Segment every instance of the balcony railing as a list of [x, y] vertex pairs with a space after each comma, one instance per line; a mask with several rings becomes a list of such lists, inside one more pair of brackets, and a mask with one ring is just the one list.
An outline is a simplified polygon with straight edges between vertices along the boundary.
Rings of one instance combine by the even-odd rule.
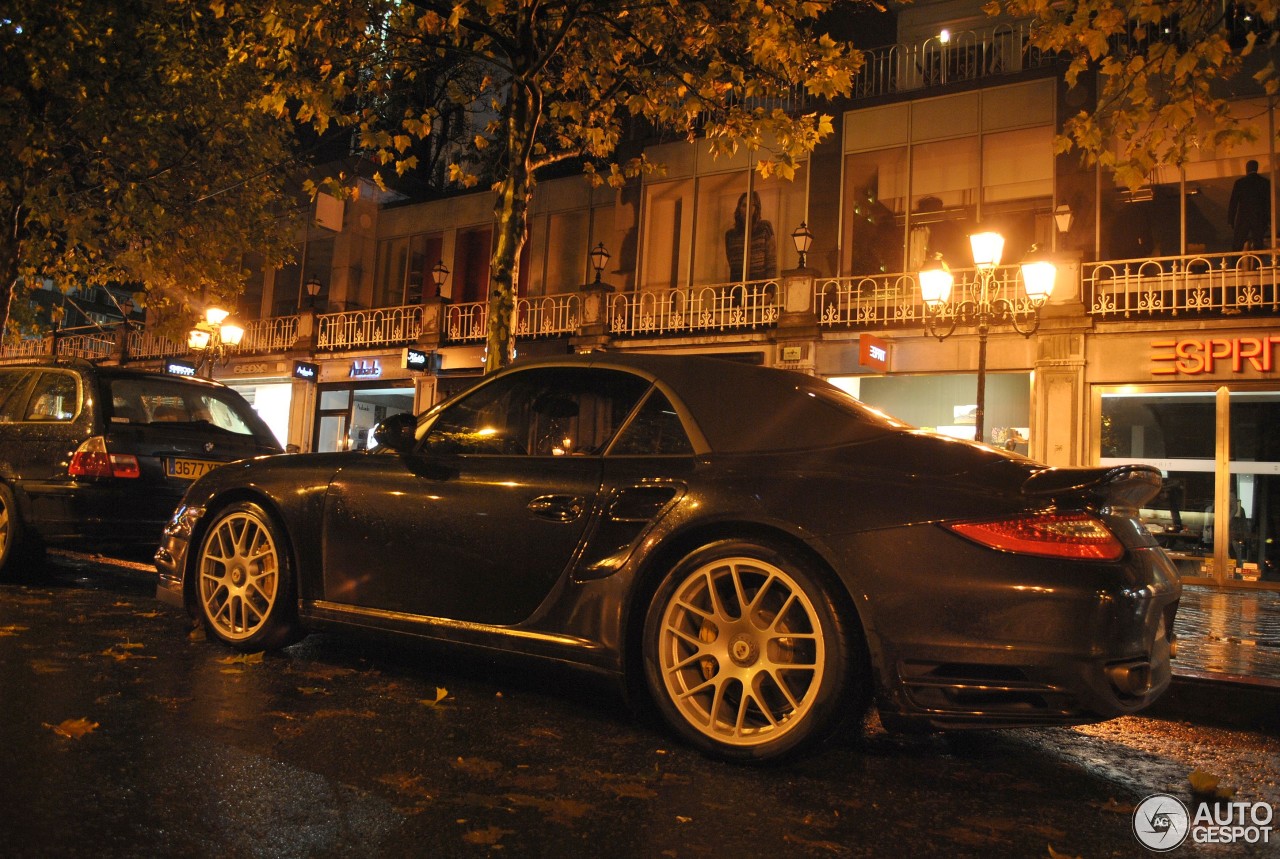
[[[1099, 319], [1172, 318], [1187, 314], [1229, 318], [1236, 315], [1280, 315], [1280, 251], [1191, 255], [1088, 263], [1082, 266], [1082, 296], [1085, 312]], [[776, 327], [782, 316], [780, 281], [771, 281], [614, 293], [606, 301], [604, 322], [614, 338], [636, 338], [739, 334]], [[921, 327], [925, 320], [915, 272], [816, 279], [811, 303], [820, 327], [829, 330]], [[412, 344], [422, 336], [427, 309], [420, 305], [318, 315], [316, 349], [330, 352]], [[516, 339], [551, 338], [577, 334], [584, 323], [582, 292], [517, 299]], [[293, 315], [250, 322], [238, 354], [285, 352], [298, 344], [300, 316]], [[487, 336], [487, 302], [443, 305], [441, 341], [444, 346], [483, 342]], [[56, 340], [57, 355], [102, 359], [116, 354], [116, 333], [94, 329], [59, 333]], [[128, 334], [128, 354], [134, 360], [186, 355], [186, 345], [134, 328]], [[0, 349], [0, 360], [9, 363], [50, 356], [54, 338], [11, 340]], [[1017, 265], [997, 270], [993, 296], [1026, 306]], [[954, 300], [964, 300], [975, 288], [974, 270], [955, 270]]]
[[407, 344], [415, 341], [422, 331], [424, 312], [423, 305], [408, 305], [396, 307], [349, 311], [322, 315], [317, 318], [317, 348], [322, 351], [335, 351]]
[[1124, 260], [1086, 264], [1083, 273], [1083, 286], [1089, 313], [1099, 318], [1130, 318], [1134, 316], [1176, 316], [1186, 313], [1209, 313], [1227, 315], [1280, 312], [1280, 270], [1276, 251], [1264, 251]]
[[865, 64], [854, 83], [853, 98], [866, 98], [897, 94], [915, 90], [1016, 73], [1049, 65], [1053, 58], [1030, 44], [1030, 22], [999, 24], [987, 29], [951, 33], [946, 41], [934, 36], [918, 44], [900, 44], [864, 51]]
[[[514, 333], [517, 338], [533, 339], [574, 334], [581, 323], [581, 295], [576, 292], [538, 297], [518, 298], [516, 304], [516, 323]], [[445, 341], [457, 344], [482, 342], [487, 339], [488, 302], [467, 302], [448, 305], [445, 315]]]
[[616, 336], [654, 336], [670, 334], [765, 328], [775, 326], [780, 315], [778, 282], [767, 281], [616, 294], [612, 297], [609, 307], [608, 329]]

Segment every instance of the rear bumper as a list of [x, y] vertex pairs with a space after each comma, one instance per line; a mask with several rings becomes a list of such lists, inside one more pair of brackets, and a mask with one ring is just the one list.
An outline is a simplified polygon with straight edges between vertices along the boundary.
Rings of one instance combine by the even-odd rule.
[[29, 502], [24, 514], [24, 524], [46, 542], [66, 544], [158, 545], [164, 527], [181, 499], [181, 494], [162, 485], [132, 485], [119, 481], [105, 481], [101, 483], [79, 482], [40, 487], [24, 486]]
[[[986, 728], [1089, 723], [1138, 712], [1156, 700], [1170, 686], [1176, 609], [1181, 590], [1174, 567], [1160, 549], [1131, 550], [1125, 566], [1111, 570], [1112, 587], [1099, 587], [1097, 573], [1059, 579], [1053, 586], [1001, 586], [987, 577], [988, 586], [975, 594], [936, 594], [916, 600], [911, 634], [887, 634], [877, 640], [881, 717], [888, 727], [941, 729]], [[936, 621], [921, 619], [936, 612]]]

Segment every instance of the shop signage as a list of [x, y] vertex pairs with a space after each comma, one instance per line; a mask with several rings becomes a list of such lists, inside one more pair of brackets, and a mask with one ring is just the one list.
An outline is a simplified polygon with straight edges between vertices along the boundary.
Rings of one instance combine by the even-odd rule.
[[1272, 372], [1276, 367], [1276, 352], [1280, 342], [1280, 333], [1253, 337], [1216, 337], [1152, 340], [1152, 375], [1185, 375], [1196, 376], [1222, 372], [1239, 373], [1249, 370], [1266, 373]]
[[441, 357], [438, 353], [411, 347], [403, 349], [402, 360], [402, 367], [414, 371], [439, 372], [441, 365]]
[[187, 376], [191, 377], [197, 375], [197, 366], [193, 363], [188, 361], [177, 359], [168, 359], [165, 363], [164, 369], [166, 373], [181, 376]]
[[865, 333], [859, 336], [859, 363], [865, 367], [882, 372], [888, 372], [889, 345], [887, 340]]
[[376, 359], [359, 359], [352, 362], [351, 368], [349, 374], [349, 378], [377, 378], [381, 376], [381, 369], [380, 362]]
[[237, 364], [232, 367], [232, 373], [236, 375], [262, 375], [270, 373], [270, 368], [268, 364], [259, 362], [255, 363]]
[[318, 379], [319, 369], [318, 365], [314, 363], [297, 360], [293, 363], [292, 378], [308, 381], [315, 381]]

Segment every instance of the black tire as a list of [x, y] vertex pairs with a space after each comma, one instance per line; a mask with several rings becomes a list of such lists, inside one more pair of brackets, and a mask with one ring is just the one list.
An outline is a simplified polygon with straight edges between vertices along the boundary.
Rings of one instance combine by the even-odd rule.
[[201, 538], [192, 571], [199, 615], [210, 635], [237, 649], [250, 652], [282, 648], [298, 639], [299, 632], [295, 594], [296, 585], [283, 532], [266, 511], [257, 504], [241, 502], [216, 511]]
[[44, 549], [39, 540], [25, 530], [12, 489], [6, 484], [0, 481], [0, 580], [14, 581], [20, 578], [36, 578], [43, 568]]
[[654, 702], [666, 722], [691, 745], [715, 757], [736, 762], [772, 762], [791, 757], [825, 739], [849, 719], [860, 719], [869, 699], [869, 673], [861, 631], [837, 603], [823, 576], [813, 566], [768, 545], [751, 541], [727, 540], [706, 545], [680, 560], [659, 586], [646, 615], [643, 643], [646, 682]]

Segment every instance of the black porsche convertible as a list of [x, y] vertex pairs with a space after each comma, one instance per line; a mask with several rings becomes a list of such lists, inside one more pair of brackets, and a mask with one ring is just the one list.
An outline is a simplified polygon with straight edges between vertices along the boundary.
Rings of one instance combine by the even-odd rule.
[[194, 482], [168, 525], [157, 556], [159, 598], [199, 616], [213, 636], [243, 651], [285, 647], [310, 630], [358, 627], [570, 663], [611, 676], [649, 698], [672, 728], [693, 746], [728, 760], [767, 760], [794, 754], [860, 718], [874, 701], [889, 728], [973, 728], [1083, 723], [1135, 712], [1152, 702], [1168, 685], [1179, 584], [1171, 563], [1137, 519], [1137, 509], [1160, 489], [1160, 473], [1147, 467], [1052, 468], [1015, 454], [923, 432], [889, 418], [815, 377], [715, 358], [597, 353], [516, 364], [418, 417], [395, 417], [378, 426], [374, 451], [274, 456], [225, 465]]

